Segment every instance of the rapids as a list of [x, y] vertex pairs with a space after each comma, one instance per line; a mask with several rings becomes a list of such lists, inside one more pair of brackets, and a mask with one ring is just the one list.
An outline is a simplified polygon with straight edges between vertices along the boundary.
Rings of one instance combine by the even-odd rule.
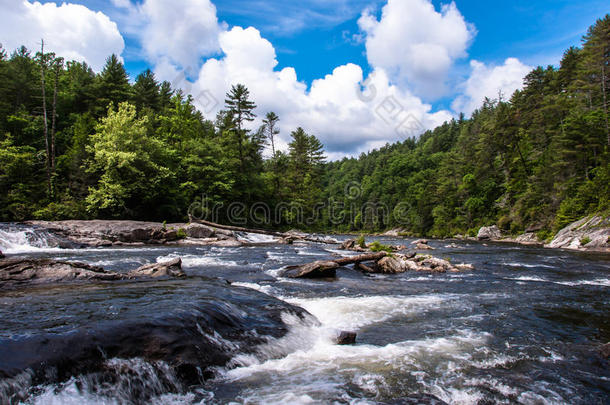
[[[186, 378], [166, 361], [145, 359], [135, 350], [126, 354], [109, 346], [99, 358], [100, 370], [73, 368], [64, 376], [57, 376], [58, 367], [37, 372], [31, 368], [0, 380], [0, 403], [57, 404], [122, 404], [126, 403], [185, 404], [296, 404], [441, 403], [604, 404], [610, 402], [610, 363], [599, 355], [599, 346], [610, 341], [610, 263], [608, 256], [503, 244], [456, 241], [431, 241], [432, 254], [459, 263], [473, 263], [475, 270], [454, 274], [365, 275], [348, 268], [338, 269], [336, 281], [282, 279], [282, 267], [332, 256], [336, 245], [276, 245], [271, 238], [241, 235], [241, 239], [258, 244], [241, 247], [160, 246], [131, 248], [61, 249], [52, 236], [23, 226], [0, 224], [0, 249], [8, 256], [46, 257], [85, 262], [116, 271], [127, 271], [144, 264], [181, 256], [187, 279], [132, 283], [100, 283], [83, 286], [51, 286], [0, 292], [0, 371], [33, 356], [50, 357], [41, 341], [64, 342], [76, 336], [79, 343], [110, 327], [147, 333], [142, 325], [170, 327], [161, 336], [183, 327], [189, 338], [185, 342], [197, 348], [192, 361], [200, 361], [200, 378]], [[332, 341], [340, 331], [357, 331], [357, 345], [339, 346]], [[409, 244], [410, 240], [380, 238], [384, 243]], [[207, 353], [219, 353], [223, 361], [208, 361]], [[304, 308], [309, 314], [296, 311], [294, 307]]]

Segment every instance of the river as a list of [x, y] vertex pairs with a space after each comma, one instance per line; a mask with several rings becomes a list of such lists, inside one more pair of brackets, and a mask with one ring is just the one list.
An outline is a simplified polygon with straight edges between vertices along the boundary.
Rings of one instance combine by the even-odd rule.
[[[47, 257], [63, 260], [84, 262], [123, 272], [153, 262], [181, 256], [187, 279], [147, 282], [57, 286], [0, 292], [0, 347], [16, 347], [41, 335], [63, 335], [93, 327], [103, 321], [158, 317], [203, 302], [227, 301], [247, 328], [255, 329], [266, 306], [256, 307], [266, 295], [305, 309], [313, 316], [281, 315], [287, 331], [282, 337], [263, 336], [256, 346], [245, 349], [221, 331], [211, 333], [219, 346], [230, 348], [231, 360], [198, 383], [185, 385], [166, 364], [136, 358], [107, 358], [106, 365], [123, 371], [111, 382], [84, 374], [72, 375], [54, 383], [24, 379], [0, 382], [0, 401], [11, 402], [8, 386], [28, 393], [20, 400], [34, 404], [210, 403], [289, 404], [445, 403], [456, 404], [518, 403], [529, 404], [610, 404], [610, 366], [599, 354], [599, 346], [610, 341], [610, 261], [607, 255], [468, 241], [430, 241], [435, 256], [474, 265], [475, 270], [443, 274], [406, 273], [397, 275], [364, 275], [350, 268], [339, 269], [335, 280], [298, 280], [281, 278], [282, 267], [329, 257], [336, 252], [336, 244], [281, 245], [268, 243], [234, 248], [161, 246], [132, 248], [62, 249], [47, 247], [48, 235], [6, 225], [0, 229], [0, 249], [9, 256]], [[339, 331], [357, 331], [357, 345], [337, 346], [333, 340]], [[382, 243], [408, 244], [411, 240], [379, 238]]]

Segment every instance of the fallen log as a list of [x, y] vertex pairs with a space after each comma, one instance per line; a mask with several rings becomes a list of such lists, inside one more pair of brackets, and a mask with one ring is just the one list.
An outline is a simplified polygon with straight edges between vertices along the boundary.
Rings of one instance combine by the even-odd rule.
[[200, 219], [196, 219], [192, 217], [189, 217], [190, 222], [205, 225], [214, 228], [232, 231], [235, 232], [241, 232], [274, 236], [281, 238], [291, 238], [292, 240], [297, 239], [310, 242], [319, 243], [335, 244], [339, 244], [339, 242], [323, 239], [317, 238], [313, 238], [306, 236], [296, 236], [292, 233], [285, 233], [274, 231], [259, 229], [248, 228], [226, 225], [219, 224], [204, 220]]
[[379, 260], [388, 255], [388, 252], [375, 252], [377, 253], [372, 253], [342, 258], [334, 260], [333, 261], [342, 266], [349, 264], [371, 261], [375, 261]]
[[[357, 264], [363, 262], [376, 261], [388, 255], [386, 252], [378, 252], [350, 257], [345, 257], [332, 260], [322, 260], [304, 264], [302, 265], [291, 266], [287, 267], [283, 275], [286, 277], [295, 278], [321, 278], [336, 277], [336, 268], [350, 264]], [[368, 268], [373, 272], [372, 269]]]

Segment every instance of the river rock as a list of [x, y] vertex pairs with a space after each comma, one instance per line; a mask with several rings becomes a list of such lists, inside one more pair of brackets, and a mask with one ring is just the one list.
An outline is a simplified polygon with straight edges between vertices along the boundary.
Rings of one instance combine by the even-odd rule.
[[333, 261], [318, 261], [299, 266], [289, 266], [284, 273], [284, 277], [297, 278], [321, 278], [336, 277], [336, 268], [340, 267], [339, 264]]
[[354, 239], [349, 239], [345, 241], [340, 245], [339, 249], [344, 250], [350, 250], [355, 248], [356, 246], [356, 240]]
[[185, 273], [181, 269], [181, 259], [177, 258], [167, 262], [143, 266], [126, 274], [108, 271], [100, 267], [77, 262], [56, 261], [51, 259], [32, 259], [14, 258], [0, 260], [0, 288], [12, 288], [25, 286], [71, 282], [96, 281], [110, 281], [145, 278], [172, 277], [185, 277]]
[[584, 218], [571, 224], [560, 230], [550, 243], [545, 247], [554, 248], [579, 249], [583, 249], [605, 251], [610, 251], [610, 217], [604, 218], [597, 215], [592, 217]]
[[536, 234], [532, 232], [527, 232], [523, 234], [518, 236], [515, 240], [516, 243], [527, 245], [540, 245], [541, 243], [538, 238]]
[[416, 245], [422, 244], [426, 244], [426, 245], [430, 242], [426, 239], [420, 239], [416, 240], [410, 243]]
[[387, 256], [378, 261], [378, 267], [381, 273], [390, 274], [394, 274], [403, 273], [409, 270], [409, 266], [408, 261], [401, 257], [396, 255], [392, 256]]
[[158, 263], [149, 264], [141, 267], [128, 273], [127, 277], [132, 278], [151, 277], [149, 278], [168, 277], [184, 278], [186, 275], [181, 268], [182, 262], [181, 258], [176, 258], [169, 261]]
[[493, 240], [500, 239], [502, 236], [500, 229], [495, 225], [491, 226], [485, 227], [480, 228], [480, 229], [477, 235], [477, 239], [480, 240]]
[[191, 238], [204, 239], [210, 238], [215, 235], [215, 231], [211, 228], [201, 224], [192, 223], [183, 228], [187, 236]]
[[27, 285], [45, 284], [72, 281], [90, 281], [94, 280], [103, 281], [119, 280], [125, 278], [121, 274], [105, 271], [103, 268], [82, 263], [77, 263], [57, 261], [49, 259], [16, 259], [6, 259], [0, 262], [0, 287], [3, 288]]
[[[0, 336], [0, 403], [27, 403], [30, 389], [38, 385], [51, 385], [71, 380], [92, 382], [93, 386], [77, 387], [84, 390], [83, 397], [96, 388], [95, 381], [110, 388], [126, 374], [139, 375], [145, 366], [145, 372], [135, 386], [124, 387], [122, 403], [137, 404], [154, 403], [150, 398], [160, 394], [154, 380], [167, 378], [171, 392], [181, 392], [182, 386], [201, 385], [203, 380], [213, 378], [217, 369], [224, 366], [238, 354], [250, 354], [271, 338], [281, 338], [290, 330], [283, 320], [284, 313], [316, 321], [305, 310], [251, 289], [228, 286], [223, 281], [201, 280], [187, 297], [173, 286], [160, 287], [158, 296], [151, 300], [144, 299], [151, 286], [117, 284], [116, 291], [127, 303], [118, 316], [107, 316], [108, 307], [97, 302], [75, 303], [57, 318], [70, 323], [68, 328], [53, 328], [46, 319], [33, 318], [41, 325], [28, 335]], [[28, 376], [18, 392], [12, 391], [5, 383], [8, 379], [19, 380], [23, 376]], [[75, 316], [70, 311], [86, 311], [85, 315]], [[162, 363], [157, 373], [153, 368]]]
[[434, 248], [433, 248], [426, 243], [427, 244], [422, 243], [418, 243], [416, 246], [416, 249], [419, 250], [434, 250]]
[[337, 336], [336, 341], [337, 345], [351, 345], [356, 343], [356, 341], [357, 333], [353, 332], [349, 332], [343, 331]]
[[396, 229], [389, 230], [382, 234], [382, 236], [395, 237], [400, 237], [405, 231], [404, 229], [400, 228], [394, 228]]

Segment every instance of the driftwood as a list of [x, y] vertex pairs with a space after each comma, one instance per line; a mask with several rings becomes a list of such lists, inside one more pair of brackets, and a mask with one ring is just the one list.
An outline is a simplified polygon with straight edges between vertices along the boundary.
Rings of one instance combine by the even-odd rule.
[[388, 252], [375, 252], [377, 253], [372, 253], [355, 256], [340, 258], [341, 259], [332, 260], [342, 266], [349, 264], [359, 263], [364, 262], [371, 261], [375, 261], [379, 260], [388, 255]]
[[305, 241], [318, 243], [339, 244], [328, 240], [324, 240], [319, 238], [313, 238], [306, 236], [298, 236], [294, 234], [290, 233], [285, 233], [274, 231], [259, 229], [248, 228], [233, 226], [219, 224], [204, 220], [200, 219], [196, 219], [192, 217], [188, 217], [191, 223], [196, 223], [208, 226], [214, 228], [232, 231], [237, 232], [241, 232], [274, 236], [281, 238], [302, 240]]

